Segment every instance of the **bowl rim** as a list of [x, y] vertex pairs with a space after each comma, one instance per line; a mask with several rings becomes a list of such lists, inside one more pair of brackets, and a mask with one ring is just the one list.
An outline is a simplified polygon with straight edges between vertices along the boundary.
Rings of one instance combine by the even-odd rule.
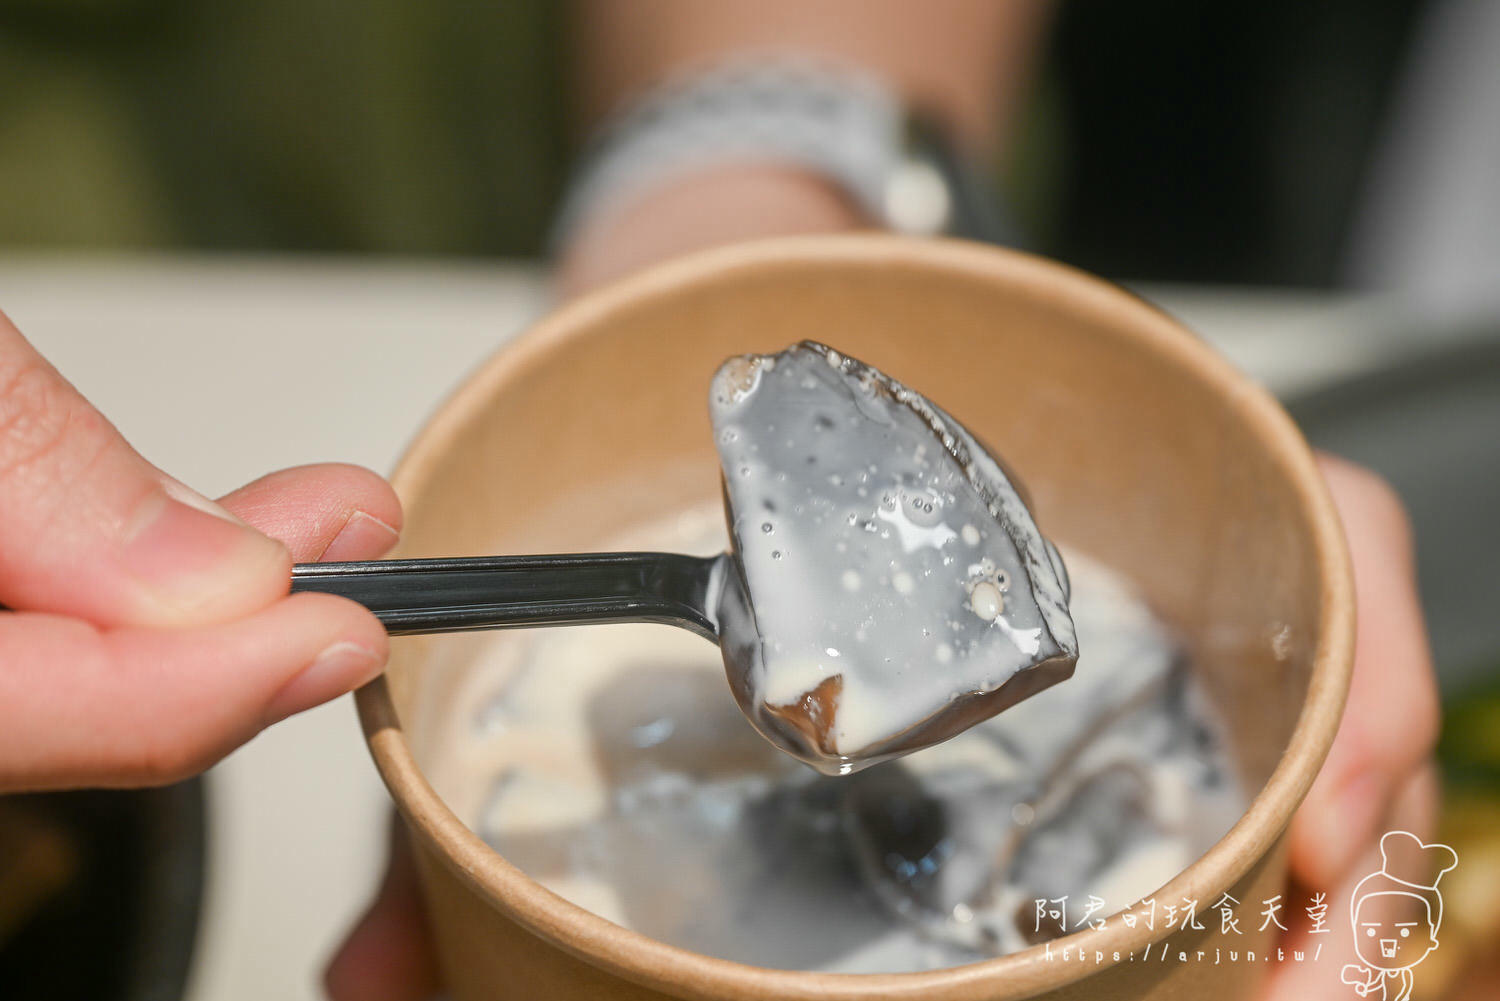
[[[652, 267], [562, 306], [501, 347], [444, 401], [407, 448], [391, 480], [403, 498], [428, 477], [442, 450], [432, 448], [468, 422], [517, 371], [623, 308], [730, 274], [830, 265], [914, 267], [1027, 285], [1037, 294], [1069, 299], [1072, 307], [1115, 317], [1108, 327], [1181, 364], [1221, 393], [1234, 413], [1254, 430], [1289, 481], [1313, 537], [1319, 576], [1318, 635], [1307, 693], [1290, 737], [1271, 775], [1230, 831], [1155, 893], [1207, 900], [1238, 882], [1275, 847], [1327, 754], [1338, 727], [1352, 671], [1354, 632], [1353, 581], [1341, 525], [1311, 451], [1292, 420], [1274, 398], [1169, 315], [1126, 290], [1073, 268], [1022, 252], [954, 240], [918, 240], [885, 234], [778, 237], [704, 251]], [[522, 927], [588, 963], [641, 985], [670, 993], [749, 1001], [771, 995], [814, 996], [831, 1001], [890, 999], [963, 1001], [981, 987], [995, 1001], [1023, 998], [1098, 974], [1114, 965], [1048, 961], [1045, 945], [959, 967], [898, 974], [857, 974], [778, 970], [716, 958], [667, 944], [615, 924], [549, 891], [491, 849], [447, 807], [418, 768], [383, 676], [355, 693], [359, 716], [374, 762], [410, 829], [467, 887]], [[1114, 919], [1103, 930], [1083, 929], [1049, 943], [1054, 953], [1070, 946], [1125, 954], [1169, 938], [1174, 928], [1148, 929], [1143, 918], [1132, 928]]]

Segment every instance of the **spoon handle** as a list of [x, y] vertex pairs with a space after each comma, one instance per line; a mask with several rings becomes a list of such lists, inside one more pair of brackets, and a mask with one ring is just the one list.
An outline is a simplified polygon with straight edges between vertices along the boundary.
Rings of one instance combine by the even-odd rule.
[[291, 591], [331, 593], [354, 600], [372, 610], [392, 635], [615, 622], [652, 622], [676, 625], [716, 642], [716, 630], [708, 609], [709, 586], [717, 559], [662, 553], [601, 553], [297, 564], [292, 570]]

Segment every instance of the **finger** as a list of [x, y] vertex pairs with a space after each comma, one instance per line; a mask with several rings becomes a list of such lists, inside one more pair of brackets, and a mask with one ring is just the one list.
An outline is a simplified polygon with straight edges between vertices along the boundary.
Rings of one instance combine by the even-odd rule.
[[[1295, 930], [1281, 936], [1278, 944], [1283, 960], [1272, 965], [1261, 1001], [1305, 1001], [1310, 998], [1336, 998], [1344, 996], [1341, 974], [1345, 964], [1359, 961], [1353, 946], [1349, 903], [1356, 884], [1365, 873], [1379, 868], [1380, 856], [1375, 844], [1366, 844], [1356, 856], [1352, 872], [1359, 875], [1347, 875], [1342, 883], [1321, 898], [1327, 906], [1325, 932], [1313, 933], [1305, 922], [1289, 926]], [[1292, 899], [1292, 906], [1302, 907], [1314, 898], [1311, 893], [1301, 892]]]
[[361, 467], [342, 464], [320, 464], [287, 469], [267, 475], [220, 499], [220, 505], [263, 533], [283, 543], [297, 561], [327, 561], [373, 559], [382, 555], [395, 544], [402, 521], [401, 506], [393, 490], [380, 476]]
[[221, 623], [265, 607], [286, 591], [290, 559], [284, 547], [233, 518], [226, 511], [162, 473], [135, 452], [118, 433], [0, 314], [0, 602], [18, 608], [74, 615], [102, 625], [173, 626]]
[[[1364, 876], [1382, 868], [1378, 842], [1372, 839], [1361, 846], [1339, 886], [1325, 896], [1328, 932], [1312, 933], [1305, 919], [1281, 939], [1283, 961], [1273, 967], [1262, 1001], [1304, 1001], [1309, 998], [1335, 998], [1345, 996], [1340, 974], [1345, 964], [1359, 961], [1353, 945], [1350, 903], [1356, 886]], [[1429, 762], [1416, 770], [1394, 794], [1389, 812], [1377, 824], [1379, 835], [1390, 830], [1406, 830], [1428, 843], [1436, 836], [1440, 786], [1436, 768]], [[1298, 890], [1290, 895], [1293, 907], [1303, 907], [1312, 900], [1313, 890]]]
[[332, 1001], [423, 1001], [436, 995], [442, 986], [425, 916], [425, 910], [414, 862], [399, 818], [393, 822], [389, 867], [377, 896], [329, 964], [324, 977], [325, 988]]
[[0, 702], [6, 723], [0, 729], [0, 789], [149, 785], [171, 782], [203, 770], [269, 724], [347, 692], [379, 674], [387, 652], [386, 633], [372, 615], [350, 601], [325, 595], [293, 595], [239, 621], [216, 626], [176, 630], [129, 628], [103, 630], [77, 619], [41, 613], [0, 613]]
[[1392, 489], [1370, 471], [1326, 456], [1322, 467], [1344, 524], [1353, 566], [1358, 618], [1354, 670], [1346, 708], [1330, 754], [1291, 825], [1290, 860], [1296, 877], [1312, 885], [1336, 885], [1352, 863], [1356, 853], [1368, 844], [1397, 790], [1425, 762], [1435, 745], [1439, 724], [1439, 701], [1415, 579], [1411, 530], [1402, 505]]

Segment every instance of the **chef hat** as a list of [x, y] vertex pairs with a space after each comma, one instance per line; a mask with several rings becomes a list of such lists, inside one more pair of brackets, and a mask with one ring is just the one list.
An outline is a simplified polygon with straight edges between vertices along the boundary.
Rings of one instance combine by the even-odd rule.
[[1355, 919], [1358, 906], [1362, 898], [1371, 894], [1386, 892], [1403, 892], [1427, 898], [1432, 910], [1432, 931], [1436, 932], [1441, 922], [1442, 902], [1437, 887], [1443, 875], [1455, 868], [1458, 860], [1454, 849], [1442, 844], [1425, 844], [1414, 835], [1404, 831], [1390, 831], [1383, 836], [1380, 843], [1382, 862], [1381, 869], [1368, 875], [1357, 884], [1351, 902], [1351, 918]]

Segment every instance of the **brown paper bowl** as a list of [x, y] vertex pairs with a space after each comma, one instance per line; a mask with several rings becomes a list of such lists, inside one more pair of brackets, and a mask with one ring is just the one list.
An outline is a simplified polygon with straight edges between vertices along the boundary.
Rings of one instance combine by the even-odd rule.
[[[1159, 901], [1197, 900], [1207, 928], [1174, 933], [1113, 917], [1104, 927], [1004, 958], [941, 971], [898, 975], [817, 974], [757, 968], [689, 952], [623, 929], [550, 893], [488, 848], [440, 799], [418, 764], [444, 723], [454, 690], [477, 646], [473, 635], [398, 640], [387, 676], [358, 693], [360, 715], [375, 761], [413, 834], [436, 942], [450, 991], [457, 999], [857, 999], [1244, 998], [1258, 986], [1267, 962], [1181, 962], [1177, 953], [1225, 945], [1262, 954], [1261, 901], [1280, 891], [1285, 871], [1283, 832], [1323, 760], [1339, 721], [1351, 667], [1353, 606], [1346, 554], [1335, 513], [1304, 440], [1277, 404], [1170, 317], [1112, 285], [1031, 256], [973, 245], [857, 236], [786, 239], [728, 248], [668, 264], [570, 304], [500, 351], [444, 405], [416, 440], [394, 478], [407, 510], [405, 556], [585, 550], [620, 528], [717, 496], [717, 469], [706, 410], [708, 380], [722, 358], [815, 337], [870, 362], [934, 398], [995, 448], [1025, 479], [1046, 532], [1133, 576], [1191, 647], [1208, 692], [1224, 715], [1252, 805], [1225, 837], [1154, 895]], [[1226, 891], [1241, 902], [1241, 939], [1221, 941], [1212, 906]]]

